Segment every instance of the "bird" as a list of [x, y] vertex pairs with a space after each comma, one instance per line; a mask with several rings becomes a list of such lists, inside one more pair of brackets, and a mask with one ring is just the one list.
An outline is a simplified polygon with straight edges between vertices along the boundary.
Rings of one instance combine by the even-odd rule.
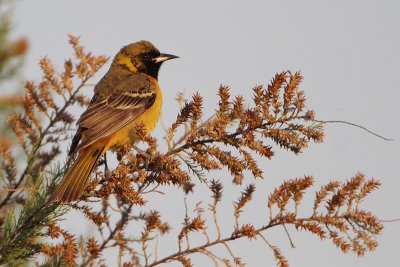
[[79, 199], [83, 193], [100, 156], [110, 149], [130, 143], [134, 144], [138, 141], [135, 135], [136, 124], [143, 123], [148, 133], [155, 128], [161, 112], [162, 102], [162, 92], [158, 82], [158, 76], [161, 65], [166, 61], [180, 57], [171, 54], [161, 53], [151, 42], [143, 40], [122, 47], [114, 58], [108, 71], [94, 87], [94, 94], [87, 108], [76, 122], [78, 129], [72, 140], [69, 155], [77, 155], [76, 159], [68, 169], [66, 173], [51, 195], [50, 201], [71, 202]]

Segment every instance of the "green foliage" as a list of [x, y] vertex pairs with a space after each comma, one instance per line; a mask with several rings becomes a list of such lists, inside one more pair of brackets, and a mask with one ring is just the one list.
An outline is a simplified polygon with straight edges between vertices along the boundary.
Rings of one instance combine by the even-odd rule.
[[[44, 230], [46, 225], [50, 221], [56, 221], [68, 210], [65, 206], [58, 209], [58, 203], [48, 203], [49, 197], [48, 189], [50, 188], [47, 181], [53, 183], [64, 175], [64, 170], [58, 167], [50, 179], [43, 177], [31, 179], [36, 181], [36, 185], [34, 185], [30, 196], [24, 204], [20, 212], [10, 209], [6, 217], [5, 223], [3, 227], [3, 237], [2, 246], [0, 249], [0, 264], [7, 264], [11, 266], [17, 266], [39, 252], [41, 247], [39, 237], [46, 237]], [[44, 173], [33, 173], [33, 175], [40, 175]]]

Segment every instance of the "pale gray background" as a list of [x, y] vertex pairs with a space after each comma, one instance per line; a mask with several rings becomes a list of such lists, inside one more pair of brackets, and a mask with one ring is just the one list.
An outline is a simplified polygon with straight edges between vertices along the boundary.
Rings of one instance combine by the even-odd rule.
[[[16, 36], [25, 35], [30, 39], [31, 47], [24, 72], [25, 78], [38, 80], [40, 73], [37, 64], [40, 57], [46, 55], [53, 59], [58, 68], [71, 53], [66, 36], [67, 32], [82, 36], [81, 41], [89, 49], [98, 54], [114, 55], [124, 44], [143, 39], [151, 40], [162, 51], [178, 55], [182, 58], [165, 64], [160, 75], [160, 83], [164, 91], [163, 119], [167, 125], [175, 118], [178, 108], [174, 100], [176, 93], [185, 89], [188, 96], [199, 90], [207, 103], [206, 114], [211, 114], [216, 104], [216, 90], [221, 83], [229, 85], [234, 93], [240, 93], [250, 100], [252, 87], [257, 84], [267, 84], [275, 72], [287, 69], [294, 71], [301, 70], [305, 77], [301, 87], [305, 90], [309, 105], [321, 119], [341, 119], [358, 123], [395, 140], [391, 142], [385, 142], [358, 129], [340, 125], [327, 126], [325, 143], [312, 146], [298, 157], [280, 150], [272, 160], [263, 163], [266, 179], [258, 184], [258, 193], [245, 218], [262, 224], [265, 219], [267, 194], [285, 179], [311, 174], [316, 178], [316, 188], [332, 179], [346, 179], [361, 171], [369, 177], [379, 178], [384, 186], [363, 204], [384, 219], [400, 218], [399, 197], [399, 131], [398, 116], [400, 56], [400, 1], [189, 1], [119, 1], [21, 1], [15, 7]], [[400, 223], [388, 224], [379, 239], [380, 245], [377, 251], [360, 258], [351, 254], [344, 255], [328, 241], [321, 242], [317, 237], [290, 229], [297, 248], [292, 250], [282, 229], [277, 229], [266, 235], [272, 243], [280, 247], [292, 266], [359, 266], [398, 265]], [[271, 251], [260, 241], [235, 242], [232, 249], [251, 266], [271, 266], [275, 264]], [[152, 206], [169, 210], [162, 218], [173, 220], [178, 227], [182, 220], [182, 195], [171, 189], [166, 201], [163, 197], [153, 200]], [[161, 256], [171, 251], [173, 238], [161, 244]], [[195, 266], [211, 266], [212, 262], [205, 258], [194, 257]], [[226, 187], [225, 191], [228, 199], [225, 205], [228, 210], [235, 188]], [[210, 193], [201, 187], [196, 200], [206, 199]], [[70, 228], [82, 227], [79, 222], [70, 220]], [[163, 137], [163, 131], [159, 126], [153, 135]], [[230, 210], [225, 221], [230, 222]]]

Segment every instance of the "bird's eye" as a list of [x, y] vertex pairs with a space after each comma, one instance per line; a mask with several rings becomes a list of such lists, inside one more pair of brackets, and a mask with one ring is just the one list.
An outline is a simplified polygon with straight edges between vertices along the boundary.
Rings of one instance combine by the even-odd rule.
[[149, 54], [145, 54], [141, 57], [145, 60], [146, 60], [150, 59], [150, 55]]

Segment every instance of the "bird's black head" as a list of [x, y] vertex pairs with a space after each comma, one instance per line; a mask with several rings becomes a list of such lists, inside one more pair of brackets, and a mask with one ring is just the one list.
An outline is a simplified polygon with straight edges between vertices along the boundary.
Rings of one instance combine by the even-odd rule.
[[119, 63], [124, 65], [128, 67], [131, 71], [144, 73], [156, 79], [158, 78], [158, 73], [162, 63], [168, 60], [173, 59], [178, 57], [173, 55], [161, 53], [153, 44], [148, 41], [141, 41], [134, 43], [130, 44], [121, 49], [121, 51], [117, 54], [116, 59]]

